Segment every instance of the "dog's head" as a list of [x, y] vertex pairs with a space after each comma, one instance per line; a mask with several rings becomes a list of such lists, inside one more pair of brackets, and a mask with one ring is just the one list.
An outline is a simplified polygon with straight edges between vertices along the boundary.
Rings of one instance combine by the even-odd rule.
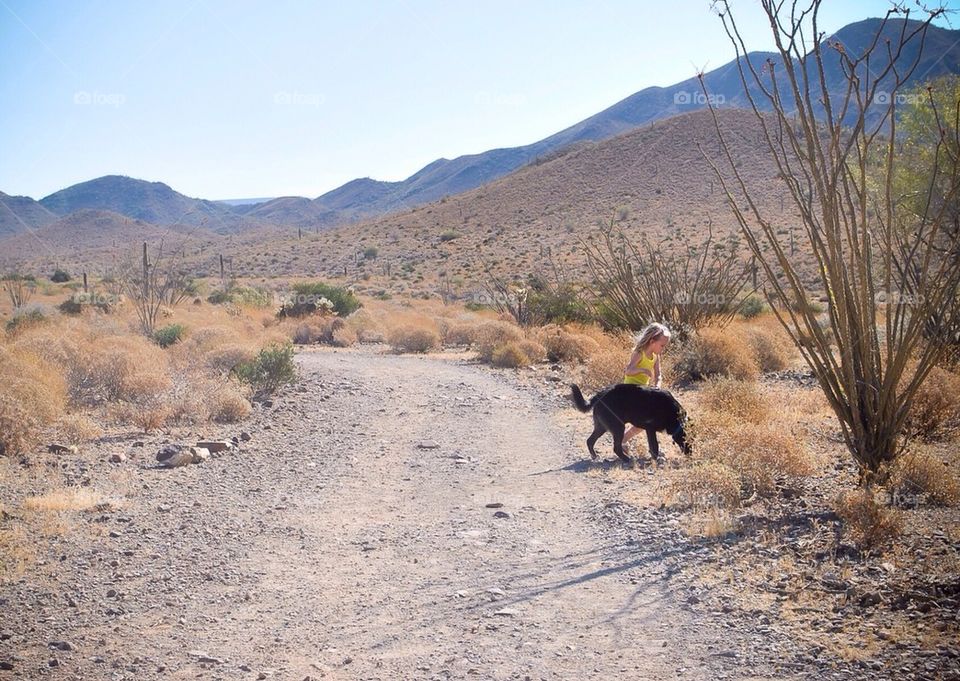
[[676, 423], [672, 425], [672, 429], [669, 433], [674, 441], [685, 455], [690, 455], [692, 450], [687, 440], [685, 428], [689, 421], [687, 414], [683, 408], [679, 406], [678, 413], [678, 417]]

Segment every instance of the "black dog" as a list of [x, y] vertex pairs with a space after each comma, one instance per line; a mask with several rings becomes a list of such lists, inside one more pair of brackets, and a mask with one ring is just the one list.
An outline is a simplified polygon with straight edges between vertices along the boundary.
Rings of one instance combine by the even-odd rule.
[[658, 463], [661, 458], [656, 431], [666, 431], [686, 455], [690, 453], [684, 428], [686, 413], [671, 393], [665, 390], [623, 383], [603, 389], [588, 404], [577, 385], [571, 385], [572, 399], [577, 408], [584, 413], [593, 410], [594, 430], [586, 442], [592, 458], [598, 458], [593, 446], [600, 436], [609, 431], [613, 437], [615, 454], [626, 462], [630, 460], [623, 450], [622, 446], [626, 423], [645, 429], [651, 454]]

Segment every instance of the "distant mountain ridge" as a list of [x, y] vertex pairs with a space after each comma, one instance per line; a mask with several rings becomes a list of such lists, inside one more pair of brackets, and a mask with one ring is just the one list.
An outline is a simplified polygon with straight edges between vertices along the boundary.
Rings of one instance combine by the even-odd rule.
[[[665, 87], [648, 87], [576, 124], [529, 145], [496, 149], [451, 159], [439, 158], [402, 181], [388, 182], [359, 177], [314, 199], [302, 197], [281, 197], [256, 203], [251, 199], [234, 199], [227, 202], [190, 198], [161, 183], [111, 175], [67, 187], [36, 202], [26, 197], [0, 196], [0, 236], [32, 228], [81, 209], [109, 210], [145, 222], [161, 225], [194, 224], [224, 235], [270, 226], [321, 228], [410, 208], [479, 187], [531, 163], [540, 163], [575, 145], [601, 141], [668, 117], [706, 108], [706, 99], [696, 77]], [[914, 77], [915, 82], [960, 71], [960, 31], [931, 26]], [[748, 106], [736, 59], [703, 75], [707, 89], [719, 108], [736, 108]], [[849, 52], [858, 52], [875, 39], [883, 20], [868, 19], [847, 25], [825, 40], [841, 42]], [[826, 82], [830, 91], [840, 91], [845, 82], [837, 55], [825, 59]], [[745, 58], [758, 69], [769, 59], [779, 60], [775, 53], [752, 52]], [[884, 36], [896, 37], [904, 27], [903, 19], [893, 19], [884, 26]], [[905, 51], [904, 58], [909, 60], [918, 54], [916, 45]], [[875, 61], [870, 70], [880, 72], [884, 64]]]
[[161, 182], [152, 182], [116, 175], [110, 175], [74, 185], [54, 193], [40, 200], [42, 206], [58, 216], [64, 216], [82, 209], [105, 210], [156, 225], [186, 225], [201, 226], [212, 231], [223, 234], [234, 233], [246, 228], [262, 226], [259, 222], [252, 220], [233, 210], [230, 206], [207, 200], [187, 197]]

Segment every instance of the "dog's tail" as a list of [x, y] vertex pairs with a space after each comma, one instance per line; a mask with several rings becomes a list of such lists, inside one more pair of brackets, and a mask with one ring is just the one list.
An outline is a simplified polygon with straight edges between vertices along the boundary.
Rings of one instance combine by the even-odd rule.
[[594, 400], [587, 402], [584, 398], [580, 388], [575, 384], [571, 384], [571, 396], [576, 408], [582, 412], [588, 412], [592, 409]]

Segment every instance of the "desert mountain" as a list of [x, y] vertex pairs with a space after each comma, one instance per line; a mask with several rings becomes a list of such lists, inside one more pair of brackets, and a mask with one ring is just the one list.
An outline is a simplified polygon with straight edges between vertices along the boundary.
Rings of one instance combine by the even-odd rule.
[[[719, 237], [737, 232], [727, 201], [705, 157], [722, 165], [714, 122], [709, 111], [697, 111], [655, 122], [601, 142], [582, 142], [553, 157], [527, 165], [482, 187], [408, 210], [298, 238], [296, 231], [252, 241], [244, 237], [228, 249], [237, 270], [251, 276], [274, 277], [325, 276], [377, 290], [425, 289], [446, 286], [468, 290], [483, 278], [481, 260], [497, 273], [509, 277], [538, 272], [550, 272], [554, 265], [581, 280], [588, 278], [581, 242], [596, 237], [598, 226], [614, 220], [638, 242], [645, 236], [671, 250], [702, 243], [708, 228]], [[768, 215], [778, 218], [786, 231], [799, 224], [757, 128], [755, 115], [740, 108], [719, 111], [720, 122], [752, 190]], [[211, 268], [208, 260], [200, 268]]]
[[140, 220], [157, 225], [182, 225], [201, 226], [211, 231], [224, 234], [234, 233], [246, 228], [260, 226], [256, 220], [244, 216], [232, 210], [230, 206], [206, 200], [187, 197], [161, 182], [150, 182], [123, 176], [111, 175], [70, 186], [41, 199], [40, 203], [47, 209], [58, 215], [65, 216], [81, 209], [104, 210], [111, 211], [135, 220]]
[[56, 220], [57, 216], [45, 208], [38, 202], [27, 196], [11, 196], [0, 192], [0, 238], [16, 234], [48, 224]]

